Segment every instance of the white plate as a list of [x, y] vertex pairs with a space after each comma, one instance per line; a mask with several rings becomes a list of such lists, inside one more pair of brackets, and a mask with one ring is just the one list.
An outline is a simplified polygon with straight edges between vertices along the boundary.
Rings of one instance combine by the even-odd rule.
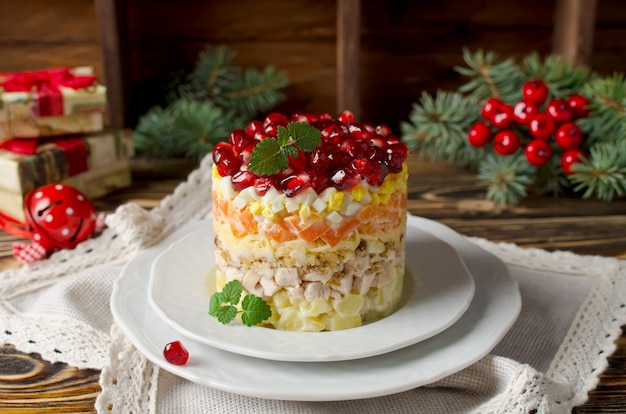
[[170, 365], [162, 356], [164, 344], [180, 338], [180, 334], [161, 319], [147, 302], [148, 278], [152, 262], [170, 244], [181, 237], [188, 229], [177, 231], [161, 244], [148, 249], [127, 264], [115, 284], [111, 300], [111, 308], [116, 321], [140, 352], [161, 368], [191, 381], [225, 391], [262, 398], [309, 401], [328, 401], [367, 398], [397, 393], [428, 384], [454, 373], [476, 362], [496, 346], [517, 318], [521, 307], [521, 299], [517, 284], [510, 276], [507, 267], [498, 259], [442, 224], [418, 217], [409, 217], [409, 223], [436, 236], [456, 249], [474, 277], [476, 292], [468, 309], [456, 323], [438, 335], [399, 350], [364, 359], [334, 362], [283, 362], [245, 356], [202, 344], [190, 339], [181, 339], [191, 355], [185, 366]]
[[[214, 292], [214, 238], [211, 220], [205, 220], [187, 227], [185, 234], [162, 252], [153, 263], [148, 291], [148, 301], [159, 316], [181, 334], [198, 342], [240, 354], [274, 360], [307, 362], [347, 360], [373, 356], [403, 348], [435, 335], [452, 325], [467, 309], [473, 297], [475, 288], [473, 279], [457, 252], [449, 245], [421, 230], [413, 223], [408, 223], [406, 235], [406, 267], [405, 288], [400, 308], [388, 317], [356, 328], [330, 332], [290, 332], [258, 327], [248, 327], [240, 323], [224, 325], [208, 314], [210, 294]], [[416, 276], [416, 282], [410, 275]]]

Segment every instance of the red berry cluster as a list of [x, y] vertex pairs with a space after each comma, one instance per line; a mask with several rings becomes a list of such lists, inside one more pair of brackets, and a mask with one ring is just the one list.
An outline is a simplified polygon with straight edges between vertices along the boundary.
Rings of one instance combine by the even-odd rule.
[[[380, 187], [388, 173], [400, 173], [408, 154], [408, 147], [385, 125], [378, 125], [354, 122], [354, 115], [349, 111], [344, 111], [334, 118], [328, 114], [316, 114], [301, 112], [295, 113], [288, 117], [279, 113], [271, 113], [262, 121], [255, 120], [249, 123], [245, 130], [240, 129], [232, 131], [227, 142], [221, 142], [214, 147], [212, 156], [221, 177], [231, 176], [231, 182], [238, 191], [248, 187], [254, 186], [259, 195], [263, 195], [273, 186], [290, 198], [309, 186], [319, 194], [326, 188], [334, 187], [341, 191], [360, 183], [363, 178], [371, 185]], [[257, 144], [264, 139], [276, 137], [279, 125], [285, 127], [291, 122], [305, 122], [317, 128], [321, 134], [321, 143], [311, 152], [305, 152], [298, 148], [298, 157], [288, 156], [289, 164], [287, 168], [275, 175], [256, 175], [247, 169], [252, 152]]]
[[[522, 90], [522, 100], [511, 106], [496, 98], [489, 98], [482, 107], [481, 116], [486, 122], [479, 121], [473, 125], [468, 134], [468, 139], [471, 145], [478, 147], [484, 146], [493, 140], [494, 150], [501, 155], [508, 155], [514, 153], [523, 146], [519, 134], [512, 129], [513, 125], [526, 127], [532, 138], [525, 146], [525, 157], [531, 165], [540, 166], [546, 164], [554, 154], [550, 140], [553, 136], [557, 147], [562, 150], [561, 163], [564, 173], [571, 174], [571, 165], [587, 155], [580, 149], [584, 137], [582, 131], [574, 121], [587, 116], [589, 101], [581, 95], [573, 94], [566, 99], [556, 98], [547, 103], [543, 111], [541, 109], [550, 93], [544, 81], [535, 80], [524, 83]], [[491, 131], [496, 128], [495, 136]]]

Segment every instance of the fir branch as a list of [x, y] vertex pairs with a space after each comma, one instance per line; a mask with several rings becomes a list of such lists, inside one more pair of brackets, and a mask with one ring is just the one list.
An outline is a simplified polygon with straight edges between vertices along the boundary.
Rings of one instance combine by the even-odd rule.
[[582, 94], [589, 97], [591, 110], [589, 117], [577, 121], [588, 138], [587, 146], [591, 146], [597, 142], [616, 142], [626, 137], [626, 80], [624, 74], [614, 74], [613, 76], [605, 78], [597, 78], [592, 80], [583, 87]]
[[570, 181], [576, 185], [574, 191], [584, 191], [582, 198], [588, 198], [594, 195], [599, 199], [605, 201], [610, 201], [617, 196], [623, 196], [626, 192], [626, 141], [624, 139], [616, 143], [601, 143], [591, 147], [589, 158], [571, 166], [574, 173], [569, 176]]
[[132, 135], [134, 147], [138, 155], [150, 158], [168, 158], [173, 156], [175, 152], [172, 139], [172, 126], [174, 117], [170, 110], [159, 107], [153, 107], [145, 114], [140, 119]]
[[479, 148], [475, 148], [467, 143], [467, 131], [472, 123], [479, 117], [479, 107], [475, 100], [456, 93], [438, 91], [434, 98], [427, 93], [423, 93], [419, 104], [414, 104], [413, 109], [409, 117], [411, 122], [402, 122], [400, 126], [403, 140], [410, 148], [420, 150], [421, 155], [426, 158], [451, 161], [461, 166], [475, 166], [478, 160], [482, 158], [484, 150]]
[[488, 154], [480, 165], [478, 177], [479, 182], [488, 186], [486, 194], [486, 198], [494, 201], [501, 205], [516, 204], [527, 195], [527, 187], [534, 181], [535, 175], [535, 170], [526, 160], [523, 155], [518, 153], [510, 156], [500, 156], [493, 154]]
[[542, 60], [537, 52], [529, 55], [523, 59], [521, 66], [526, 75], [527, 79], [539, 79], [544, 81], [550, 90], [550, 96], [548, 100], [552, 98], [565, 98], [574, 93], [578, 93], [586, 82], [592, 77], [591, 71], [584, 67], [574, 65], [566, 61], [562, 57], [555, 55], [548, 55]]
[[186, 83], [178, 87], [178, 97], [181, 97], [193, 100], [209, 100], [221, 94], [225, 86], [237, 80], [241, 75], [241, 69], [231, 64], [236, 55], [236, 52], [223, 45], [213, 48], [207, 47], [198, 54], [198, 59], [194, 71], [188, 75]]
[[536, 169], [536, 177], [533, 186], [537, 193], [542, 194], [551, 194], [556, 197], [565, 193], [570, 188], [570, 184], [563, 171], [561, 165], [560, 156], [553, 156], [548, 163]]
[[459, 88], [459, 92], [464, 93], [469, 93], [472, 97], [481, 102], [492, 97], [498, 98], [505, 102], [512, 102], [518, 100], [521, 96], [521, 87], [524, 81], [524, 75], [513, 59], [507, 59], [501, 62], [498, 61], [498, 55], [492, 52], [484, 53], [481, 49], [474, 53], [465, 48], [463, 48], [463, 57], [468, 68], [457, 66], [454, 69], [459, 73], [470, 78], [470, 80]]

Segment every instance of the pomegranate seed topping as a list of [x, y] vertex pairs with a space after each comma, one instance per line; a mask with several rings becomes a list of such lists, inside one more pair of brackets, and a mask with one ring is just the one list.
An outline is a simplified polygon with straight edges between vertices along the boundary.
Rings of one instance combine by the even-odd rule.
[[387, 142], [387, 146], [393, 145], [396, 144], [401, 143], [401, 140], [395, 135], [389, 135], [385, 137]]
[[340, 149], [344, 151], [349, 154], [353, 158], [360, 158], [364, 156], [366, 150], [367, 150], [368, 146], [366, 142], [361, 140], [348, 139], [340, 145]]
[[402, 143], [390, 145], [387, 149], [387, 162], [390, 172], [394, 173], [398, 173], [402, 171], [402, 165], [406, 159], [408, 155], [408, 147]]
[[373, 175], [373, 176], [367, 178], [367, 182], [371, 185], [375, 186], [379, 186], [382, 185], [385, 179], [389, 172], [389, 167], [385, 164], [378, 164], [380, 168], [378, 173]]
[[266, 176], [262, 176], [257, 178], [254, 184], [255, 189], [258, 195], [262, 196], [266, 194], [272, 186], [273, 182], [272, 178]]
[[263, 122], [263, 126], [266, 127], [270, 124], [275, 124], [283, 126], [287, 126], [288, 122], [288, 121], [285, 115], [280, 113], [274, 112], [273, 112], [268, 115], [267, 116]]
[[348, 126], [349, 133], [350, 137], [354, 139], [367, 140], [372, 136], [372, 134], [364, 125], [357, 123], [353, 123]]
[[288, 197], [293, 197], [309, 185], [310, 180], [310, 176], [305, 172], [301, 172], [301, 173], [289, 175], [280, 182], [281, 189], [284, 194]]
[[337, 117], [337, 119], [345, 125], [348, 125], [354, 123], [354, 115], [351, 111], [345, 110], [344, 109]]
[[369, 147], [366, 153], [366, 158], [381, 163], [383, 163], [386, 158], [386, 151], [378, 147]]
[[355, 171], [365, 178], [373, 177], [375, 175], [379, 173], [381, 168], [381, 164], [366, 158], [360, 158], [352, 161], [351, 166]]
[[318, 114], [317, 119], [321, 121], [324, 120], [332, 120], [332, 116], [330, 114], [326, 113], [320, 113], [322, 114]]
[[175, 341], [165, 345], [163, 352], [165, 359], [170, 363], [176, 365], [184, 365], [187, 363], [189, 356], [188, 350], [184, 347], [180, 341]]
[[284, 126], [277, 123], [271, 122], [265, 126], [265, 133], [270, 136], [275, 138], [278, 134], [278, 127], [280, 126]]
[[254, 149], [258, 143], [260, 141], [253, 140], [240, 152], [239, 157], [240, 161], [241, 160], [242, 164], [247, 165], [248, 162]]
[[341, 168], [334, 173], [330, 179], [334, 185], [337, 190], [342, 191], [352, 187], [358, 184], [361, 179], [360, 175], [348, 168]]
[[352, 156], [346, 152], [342, 150], [337, 150], [328, 154], [329, 160], [329, 169], [334, 170], [348, 166], [352, 160]]
[[295, 112], [291, 115], [290, 120], [292, 122], [303, 122], [310, 123], [318, 120], [318, 118], [315, 114], [306, 112]]
[[320, 174], [311, 179], [310, 183], [309, 184], [312, 189], [316, 191], [316, 193], [320, 194], [321, 193], [327, 188], [331, 187], [333, 184], [328, 176], [324, 174]]
[[289, 161], [289, 166], [293, 172], [299, 172], [305, 170], [307, 165], [307, 157], [305, 152], [297, 147], [298, 153], [297, 157], [293, 157], [289, 154], [287, 157]]
[[254, 173], [247, 171], [239, 171], [231, 176], [231, 181], [234, 189], [235, 188], [238, 192], [246, 188], [254, 185], [258, 177]]
[[391, 134], [391, 130], [390, 129], [387, 125], [381, 124], [377, 126], [376, 127], [376, 131], [375, 129], [376, 134], [381, 136], [385, 137]]
[[309, 164], [313, 170], [318, 172], [326, 170], [328, 168], [330, 161], [328, 154], [325, 149], [319, 147], [314, 149], [311, 155], [309, 160]]
[[264, 127], [262, 122], [258, 120], [252, 120], [247, 126], [245, 130], [245, 131], [249, 136], [254, 137], [257, 132], [264, 132]]
[[229, 141], [233, 146], [233, 150], [235, 155], [239, 155], [244, 148], [252, 142], [252, 138], [242, 129], [235, 129], [230, 133], [229, 137]]
[[231, 144], [224, 142], [220, 142], [213, 148], [212, 157], [220, 175], [220, 176], [224, 177], [232, 175], [238, 171], [241, 166], [241, 162], [235, 155], [233, 151], [233, 147]]
[[370, 139], [369, 144], [370, 142], [370, 146], [377, 147], [384, 150], [387, 148], [387, 140], [383, 137], [379, 135], [376, 135], [371, 138]]

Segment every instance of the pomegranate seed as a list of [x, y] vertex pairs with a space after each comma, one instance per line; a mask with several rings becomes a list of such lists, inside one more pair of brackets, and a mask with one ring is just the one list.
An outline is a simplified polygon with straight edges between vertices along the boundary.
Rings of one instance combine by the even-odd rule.
[[375, 129], [376, 134], [381, 136], [384, 137], [385, 137], [391, 134], [391, 130], [390, 129], [387, 125], [381, 124], [377, 126], [376, 127], [376, 131]]
[[306, 112], [295, 112], [290, 116], [290, 121], [295, 122], [303, 122], [310, 123], [318, 120], [317, 116], [315, 114]]
[[342, 191], [350, 188], [360, 183], [361, 179], [359, 175], [354, 171], [348, 168], [341, 168], [334, 173], [330, 180], [334, 185], [337, 190]]
[[337, 119], [345, 125], [348, 125], [354, 123], [354, 115], [351, 111], [345, 110], [344, 109], [337, 117]]
[[363, 157], [368, 147], [366, 141], [352, 139], [348, 139], [340, 145], [340, 150], [344, 151], [354, 158], [359, 158]]
[[252, 120], [247, 126], [245, 130], [245, 131], [249, 136], [254, 137], [257, 132], [264, 132], [264, 127], [262, 122], [258, 120]]
[[313, 170], [318, 172], [326, 170], [328, 168], [330, 161], [328, 154], [324, 148], [320, 147], [316, 147], [310, 155], [309, 164]]
[[386, 151], [378, 147], [369, 147], [366, 153], [366, 158], [381, 163], [383, 163], [386, 158]]
[[234, 189], [235, 188], [238, 192], [246, 188], [254, 185], [258, 177], [254, 173], [247, 171], [239, 171], [231, 177], [231, 181]]
[[317, 118], [319, 121], [326, 120], [332, 120], [332, 116], [330, 114], [326, 113], [320, 113], [322, 114], [318, 114]]
[[265, 133], [270, 136], [272, 137], [276, 137], [278, 134], [278, 127], [284, 125], [279, 125], [281, 124], [271, 122], [265, 126]]
[[273, 181], [272, 178], [266, 176], [262, 176], [257, 178], [254, 184], [255, 189], [258, 194], [258, 195], [262, 196], [266, 194], [273, 185]]
[[165, 345], [163, 352], [165, 359], [170, 363], [176, 365], [184, 365], [187, 363], [189, 356], [188, 350], [184, 347], [180, 341], [175, 341]]
[[367, 140], [372, 136], [372, 132], [367, 129], [364, 125], [357, 123], [351, 123], [348, 127], [350, 137], [354, 139]]
[[258, 143], [260, 141], [253, 140], [239, 153], [239, 158], [243, 164], [247, 165], [254, 149]]
[[289, 154], [287, 157], [289, 161], [289, 166], [293, 172], [300, 172], [306, 169], [307, 163], [307, 156], [305, 152], [298, 147], [297, 149], [298, 153], [297, 157], [293, 157]]
[[353, 169], [363, 177], [366, 178], [372, 177], [380, 172], [381, 164], [366, 158], [360, 158], [352, 161], [351, 166]]
[[386, 138], [387, 146], [388, 146], [401, 143], [401, 140], [395, 135], [389, 135], [384, 138]]
[[387, 149], [387, 157], [386, 161], [390, 172], [394, 173], [398, 173], [402, 171], [402, 165], [406, 159], [408, 155], [408, 148], [404, 143], [399, 143], [389, 146]]
[[385, 179], [388, 174], [389, 170], [388, 166], [385, 164], [378, 164], [380, 168], [377, 174], [375, 174], [372, 176], [367, 178], [367, 182], [371, 185], [376, 186], [381, 186], [383, 183]]
[[330, 178], [324, 174], [323, 174], [313, 177], [309, 184], [312, 189], [316, 191], [317, 194], [321, 194], [325, 189], [330, 187], [334, 184], [330, 181]]
[[379, 148], [383, 150], [387, 149], [387, 140], [383, 137], [379, 135], [376, 135], [371, 138], [369, 142], [370, 146]]
[[305, 172], [301, 172], [297, 174], [292, 174], [283, 179], [280, 183], [281, 191], [288, 197], [293, 197], [309, 185], [310, 180], [310, 176]]
[[212, 154], [213, 160], [218, 170], [219, 175], [223, 177], [232, 175], [238, 171], [241, 166], [241, 162], [235, 155], [233, 151], [233, 147], [231, 144], [224, 142], [219, 142], [213, 149]]
[[273, 113], [268, 114], [264, 121], [263, 122], [263, 126], [266, 127], [270, 124], [275, 124], [283, 126], [286, 126], [288, 123], [286, 116], [283, 114], [275, 112], [271, 112]]
[[348, 166], [352, 159], [352, 156], [346, 152], [342, 150], [338, 150], [328, 154], [329, 162], [329, 169], [334, 170]]
[[229, 142], [232, 144], [235, 155], [239, 155], [244, 148], [252, 142], [252, 138], [242, 129], [235, 129], [230, 133], [229, 138]]

